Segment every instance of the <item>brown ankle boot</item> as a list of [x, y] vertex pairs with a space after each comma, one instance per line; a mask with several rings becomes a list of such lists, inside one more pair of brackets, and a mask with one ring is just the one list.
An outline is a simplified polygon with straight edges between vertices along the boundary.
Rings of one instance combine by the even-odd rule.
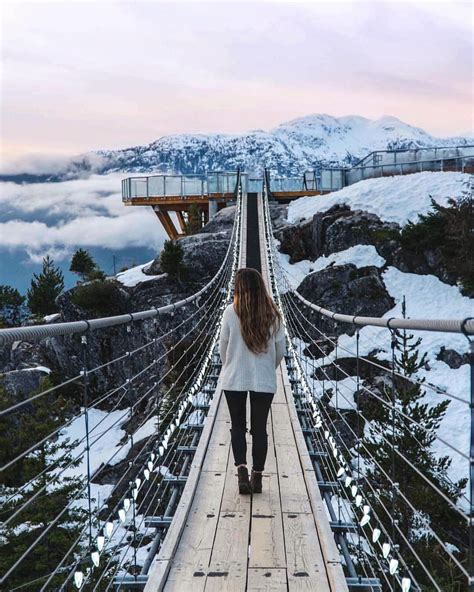
[[248, 470], [246, 466], [238, 466], [238, 479], [239, 493], [244, 494], [248, 494], [252, 493], [251, 485], [249, 479]]
[[260, 472], [256, 472], [252, 470], [251, 474], [250, 483], [252, 488], [252, 492], [255, 493], [261, 493], [262, 491], [262, 473]]

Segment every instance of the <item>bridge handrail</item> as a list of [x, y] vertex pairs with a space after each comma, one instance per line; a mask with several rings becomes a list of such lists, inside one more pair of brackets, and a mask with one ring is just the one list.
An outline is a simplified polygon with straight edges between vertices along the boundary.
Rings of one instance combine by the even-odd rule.
[[[0, 346], [5, 346], [16, 341], [39, 339], [87, 332], [148, 319], [171, 312], [195, 301], [213, 285], [225, 267], [232, 250], [237, 226], [235, 218], [226, 254], [218, 270], [211, 280], [202, 288], [194, 294], [177, 302], [147, 310], [113, 316], [84, 320], [51, 324], [34, 325], [19, 327], [0, 329]], [[238, 184], [240, 181], [240, 173], [238, 173]]]
[[[368, 159], [374, 155], [383, 153], [388, 154], [401, 153], [413, 151], [422, 151], [435, 150], [433, 151], [442, 150], [453, 150], [461, 148], [463, 149], [468, 148], [474, 148], [474, 144], [464, 144], [466, 145], [445, 146], [417, 147], [409, 148], [391, 149], [386, 149], [374, 150], [365, 156], [359, 159], [352, 165], [348, 168], [353, 168], [357, 167], [367, 159]], [[463, 156], [461, 155], [459, 158]], [[442, 160], [441, 158], [438, 160]]]
[[474, 317], [470, 317], [463, 319], [427, 319], [393, 318], [371, 317], [338, 313], [319, 306], [307, 300], [295, 290], [291, 292], [309, 308], [335, 321], [365, 326], [370, 326], [385, 327], [391, 329], [399, 329], [442, 332], [453, 333], [463, 333], [467, 335], [474, 335]]

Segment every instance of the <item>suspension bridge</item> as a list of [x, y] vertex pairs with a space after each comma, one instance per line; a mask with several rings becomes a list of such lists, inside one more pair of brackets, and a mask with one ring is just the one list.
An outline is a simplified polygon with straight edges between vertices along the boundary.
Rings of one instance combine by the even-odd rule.
[[[0, 417], [20, 425], [41, 401], [54, 402], [74, 385], [81, 396], [80, 405], [67, 418], [24, 449], [16, 447], [2, 469], [4, 475], [21, 465], [79, 420], [84, 429], [65, 463], [56, 457], [14, 489], [2, 493], [2, 528], [28, 529], [27, 515], [79, 461], [85, 468], [85, 476], [71, 498], [55, 505], [50, 516], [21, 547], [15, 547], [1, 577], [1, 590], [142, 590], [146, 592], [202, 590], [295, 591], [472, 590], [474, 570], [473, 495], [473, 437], [468, 450], [442, 438], [395, 402], [397, 380], [429, 390], [434, 396], [455, 401], [472, 420], [474, 411], [472, 392], [462, 397], [398, 372], [394, 360], [396, 331], [423, 331], [461, 334], [471, 343], [471, 376], [474, 384], [472, 340], [474, 320], [375, 318], [349, 315], [319, 307], [294, 290], [280, 264], [272, 233], [269, 192], [265, 176], [258, 191], [247, 191], [238, 173], [234, 193], [235, 217], [227, 252], [216, 275], [195, 294], [161, 307], [118, 316], [0, 330], [0, 344], [7, 349], [15, 342], [45, 339], [64, 340], [77, 348], [80, 371], [23, 400], [5, 402]], [[277, 388], [267, 427], [269, 442], [262, 494], [239, 496], [230, 442], [230, 420], [220, 386], [218, 342], [222, 312], [232, 298], [235, 271], [243, 266], [259, 269], [283, 316], [287, 338], [287, 352], [277, 371]], [[461, 495], [454, 495], [446, 477], [441, 480], [403, 453], [395, 436], [400, 422], [412, 429], [415, 438], [433, 437], [446, 452], [464, 462], [467, 483]], [[42, 574], [28, 575], [28, 566], [75, 505], [81, 505], [81, 520], [60, 556], [50, 552]], [[364, 398], [386, 412], [388, 426], [377, 434], [377, 441], [388, 449], [388, 465], [364, 442], [364, 426], [371, 424]], [[450, 583], [423, 554], [423, 545], [415, 544], [403, 521], [405, 510], [416, 516], [440, 564], [449, 565]], [[120, 334], [125, 344], [123, 353], [94, 366], [89, 352]], [[97, 463], [94, 452], [104, 445], [113, 428], [127, 422], [126, 437], [109, 450], [110, 456]], [[422, 485], [432, 498], [438, 513], [427, 520], [413, 487]], [[106, 483], [107, 468], [115, 464], [120, 467], [108, 496], [97, 495], [97, 484]], [[382, 361], [367, 354], [367, 342], [389, 356]], [[371, 372], [382, 376], [380, 390], [363, 380]], [[92, 422], [92, 410], [102, 405], [108, 411], [99, 422]], [[351, 330], [351, 346], [341, 339], [341, 333]], [[373, 480], [374, 466], [383, 479]], [[113, 413], [119, 417], [106, 423]]]

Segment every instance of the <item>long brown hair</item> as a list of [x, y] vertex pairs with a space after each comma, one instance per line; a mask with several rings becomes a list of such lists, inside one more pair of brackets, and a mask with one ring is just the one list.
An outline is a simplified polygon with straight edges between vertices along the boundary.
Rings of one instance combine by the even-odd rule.
[[262, 275], [258, 271], [252, 268], [239, 268], [235, 275], [234, 300], [234, 307], [240, 321], [242, 336], [248, 348], [256, 354], [266, 352], [271, 332], [277, 330], [277, 321], [281, 321], [281, 315], [277, 306], [268, 293]]

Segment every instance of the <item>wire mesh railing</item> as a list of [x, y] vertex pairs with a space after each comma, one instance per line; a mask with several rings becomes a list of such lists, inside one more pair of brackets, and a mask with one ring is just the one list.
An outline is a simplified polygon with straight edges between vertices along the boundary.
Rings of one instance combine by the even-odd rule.
[[[268, 199], [264, 200], [266, 247], [274, 296], [284, 317], [289, 349], [287, 361], [299, 416], [338, 545], [342, 554], [348, 581], [363, 581], [367, 589], [401, 590], [467, 590], [472, 586], [473, 566], [473, 489], [472, 439], [473, 379], [465, 397], [457, 396], [426, 382], [416, 374], [425, 361], [418, 349], [421, 343], [418, 331], [456, 332], [463, 334], [470, 343], [471, 376], [473, 365], [472, 335], [474, 331], [473, 319], [441, 320], [373, 318], [338, 313], [324, 309], [309, 301], [293, 288], [279, 260], [272, 233]], [[470, 418], [470, 444], [466, 433], [462, 446], [449, 434], [439, 435], [439, 426], [449, 409], [450, 401], [458, 407], [452, 412]], [[387, 357], [364, 353], [367, 328], [385, 327], [388, 336]], [[450, 467], [453, 462], [463, 469], [453, 477]], [[343, 335], [347, 330], [352, 336], [349, 347]]]
[[[240, 242], [241, 195], [238, 191], [235, 218], [227, 252], [217, 273], [210, 282], [195, 294], [171, 305], [130, 314], [78, 322], [0, 330], [0, 344], [7, 346], [17, 340], [33, 340], [47, 337], [67, 339], [78, 354], [80, 371], [70, 378], [47, 385], [38, 392], [17, 402], [2, 396], [0, 418], [3, 442], [11, 441], [1, 453], [0, 486], [0, 534], [2, 541], [0, 588], [11, 590], [119, 589], [130, 576], [135, 583], [143, 579], [170, 523], [180, 497], [180, 478], [188, 471], [190, 458], [184, 449], [196, 445], [204, 418], [214, 391], [218, 367], [217, 342], [222, 312], [229, 300], [237, 265]], [[91, 347], [110, 345], [112, 338], [123, 346], [122, 352], [92, 364]], [[147, 525], [147, 516], [162, 511], [165, 518], [161, 527]]]

